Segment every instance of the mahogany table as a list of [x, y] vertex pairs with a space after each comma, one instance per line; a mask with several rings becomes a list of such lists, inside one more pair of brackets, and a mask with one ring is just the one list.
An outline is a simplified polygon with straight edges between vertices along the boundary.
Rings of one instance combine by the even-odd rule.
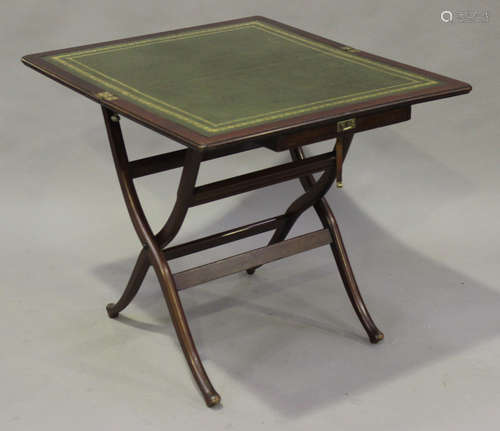
[[[466, 83], [380, 57], [263, 17], [257, 16], [161, 33], [29, 55], [22, 58], [23, 63], [100, 104], [117, 173], [129, 214], [142, 246], [129, 281], [121, 298], [106, 307], [109, 317], [115, 318], [134, 298], [150, 266], [155, 270], [187, 362], [208, 406], [220, 404], [220, 397], [210, 382], [198, 354], [180, 299], [178, 291], [244, 270], [251, 275], [260, 265], [329, 243], [349, 298], [371, 342], [376, 343], [384, 338], [370, 316], [355, 280], [335, 217], [324, 196], [334, 182], [342, 187], [342, 166], [355, 133], [409, 120], [412, 104], [468, 93], [472, 88]], [[179, 245], [168, 247], [179, 231], [188, 208], [298, 178], [305, 192], [280, 215]], [[265, 146], [271, 151], [290, 151], [291, 162], [203, 185], [196, 184], [201, 162]], [[156, 234], [151, 230], [133, 183], [136, 178], [182, 167], [175, 206], [163, 227]], [[136, 160], [128, 160], [119, 122], [121, 115], [185, 145], [185, 149]], [[174, 274], [168, 264], [170, 260], [267, 231], [274, 231], [269, 245]], [[314, 207], [324, 229], [287, 239], [287, 235], [298, 218], [310, 207]], [[303, 146], [336, 137], [336, 143], [330, 152], [305, 158]], [[312, 174], [320, 172], [317, 181]]]

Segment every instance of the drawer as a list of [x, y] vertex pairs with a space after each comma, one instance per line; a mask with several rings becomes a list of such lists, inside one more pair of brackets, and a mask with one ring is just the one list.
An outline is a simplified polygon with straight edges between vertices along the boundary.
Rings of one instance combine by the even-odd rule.
[[289, 132], [264, 142], [264, 146], [274, 151], [283, 151], [293, 147], [311, 144], [335, 137], [342, 133], [355, 133], [397, 123], [409, 120], [411, 117], [411, 106], [387, 110], [365, 115], [360, 115], [333, 121], [320, 126], [310, 126], [305, 129], [293, 132]]

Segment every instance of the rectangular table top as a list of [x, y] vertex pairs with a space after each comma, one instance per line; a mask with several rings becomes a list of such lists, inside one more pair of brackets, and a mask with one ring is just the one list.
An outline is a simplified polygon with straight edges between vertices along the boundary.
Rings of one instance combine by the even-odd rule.
[[263, 17], [250, 17], [241, 19], [144, 36], [29, 55], [21, 59], [25, 64], [128, 117], [191, 147], [200, 148], [214, 148], [227, 143], [247, 140], [260, 136], [341, 119], [355, 114], [371, 112], [470, 92], [469, 84], [370, 54]]

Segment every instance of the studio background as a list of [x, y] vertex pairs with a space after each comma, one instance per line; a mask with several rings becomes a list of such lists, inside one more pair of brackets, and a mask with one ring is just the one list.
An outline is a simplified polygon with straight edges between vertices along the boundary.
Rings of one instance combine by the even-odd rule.
[[[0, 5], [1, 66], [0, 71], [0, 269], [0, 343], [0, 427], [6, 430], [113, 429], [278, 429], [301, 430], [327, 426], [332, 429], [443, 430], [497, 429], [500, 422], [498, 380], [500, 376], [500, 184], [498, 17], [500, 9], [497, 1], [253, 1], [6, 1]], [[139, 295], [119, 320], [109, 320], [103, 307], [118, 298], [128, 278], [140, 245], [127, 215], [114, 170], [99, 106], [20, 64], [26, 54], [254, 15], [263, 15], [345, 44], [470, 83], [473, 88], [470, 94], [413, 106], [411, 121], [355, 135], [344, 169], [344, 190], [331, 189], [327, 197], [337, 216], [357, 279], [372, 316], [387, 338], [379, 345], [370, 345], [347, 299], [329, 249], [325, 247], [264, 266], [252, 277], [240, 273], [181, 293], [194, 337], [212, 382], [222, 397], [223, 408], [207, 410], [185, 364], [155, 274], [151, 270]], [[282, 213], [301, 189], [298, 181], [293, 181], [191, 209], [177, 243]], [[288, 155], [260, 149], [205, 163], [200, 172], [200, 184], [288, 161]], [[138, 180], [138, 190], [154, 228], [161, 227], [174, 202], [179, 170]], [[178, 144], [124, 119], [122, 125], [131, 159], [182, 148]], [[172, 263], [175, 271], [266, 244], [269, 233]], [[440, 18], [441, 11], [489, 11], [489, 23], [443, 23]], [[293, 233], [304, 233], [319, 224], [311, 210], [303, 216]], [[319, 153], [332, 145], [329, 141], [311, 146], [310, 153]]]

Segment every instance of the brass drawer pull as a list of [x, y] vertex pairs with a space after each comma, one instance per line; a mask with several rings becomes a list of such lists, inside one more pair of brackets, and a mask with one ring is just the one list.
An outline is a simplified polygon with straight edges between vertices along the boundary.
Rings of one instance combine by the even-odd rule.
[[343, 132], [354, 129], [356, 126], [356, 122], [355, 118], [351, 118], [337, 122], [337, 132]]

